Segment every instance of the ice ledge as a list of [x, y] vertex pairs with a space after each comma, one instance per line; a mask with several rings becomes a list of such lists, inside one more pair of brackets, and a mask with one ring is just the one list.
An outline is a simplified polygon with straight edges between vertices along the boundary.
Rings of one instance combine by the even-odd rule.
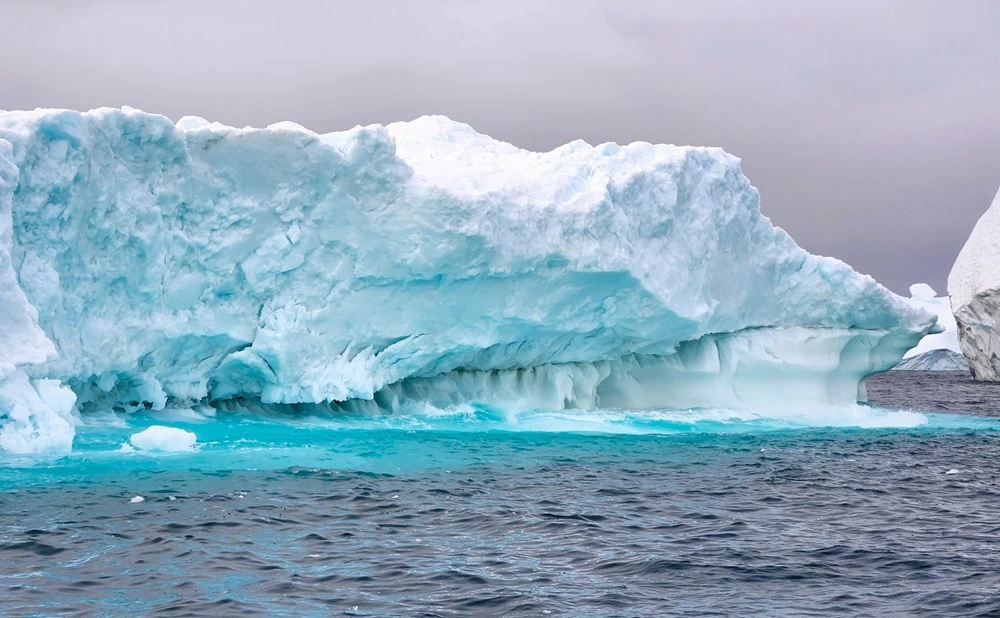
[[676, 408], [714, 408], [775, 410], [847, 407], [866, 400], [864, 380], [872, 371], [888, 371], [921, 334], [904, 335], [882, 330], [791, 328], [748, 329], [737, 333], [715, 334], [681, 344], [670, 355], [632, 355], [608, 362], [551, 364], [504, 370], [456, 370], [435, 376], [404, 379], [378, 389], [368, 398], [295, 404], [267, 402], [252, 394], [234, 391], [219, 399], [167, 399], [161, 385], [154, 380], [122, 377], [121, 383], [76, 385], [88, 397], [74, 410], [74, 392], [52, 380], [29, 381], [22, 372], [0, 383], [0, 405], [12, 411], [0, 434], [0, 447], [10, 452], [65, 452], [71, 448], [76, 414], [96, 412], [128, 413], [143, 409], [237, 410], [299, 414], [387, 414], [429, 409], [453, 410], [470, 405], [491, 405], [514, 412], [530, 409], [566, 410]]

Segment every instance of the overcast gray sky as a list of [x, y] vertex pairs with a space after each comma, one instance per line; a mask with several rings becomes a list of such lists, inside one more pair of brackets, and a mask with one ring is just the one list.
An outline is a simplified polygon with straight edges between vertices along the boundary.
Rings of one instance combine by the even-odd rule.
[[0, 108], [131, 106], [177, 118], [191, 114], [238, 126], [293, 120], [318, 132], [410, 119], [428, 113], [444, 114], [518, 146], [544, 151], [579, 137], [592, 143], [644, 141], [721, 146], [743, 159], [744, 170], [761, 192], [763, 211], [811, 252], [837, 256], [901, 293], [913, 282], [926, 281], [942, 293], [953, 260], [1000, 185], [1000, 4], [997, 0], [721, 1], [386, 1], [344, 2], [302, 1], [0, 0]]

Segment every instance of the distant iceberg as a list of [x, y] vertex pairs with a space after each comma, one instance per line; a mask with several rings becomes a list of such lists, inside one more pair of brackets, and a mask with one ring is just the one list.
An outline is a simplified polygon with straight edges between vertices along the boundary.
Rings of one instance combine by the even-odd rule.
[[935, 350], [949, 350], [955, 352], [960, 352], [957, 323], [951, 309], [949, 296], [939, 296], [931, 286], [925, 283], [918, 283], [910, 286], [911, 297], [907, 300], [915, 307], [936, 315], [941, 332], [927, 335], [915, 346], [905, 354], [903, 358], [911, 358]]
[[932, 371], [957, 371], [968, 372], [969, 368], [965, 358], [961, 353], [945, 349], [933, 349], [917, 355], [905, 358], [892, 369], [895, 370]]
[[926, 334], [937, 330], [934, 318], [837, 260], [810, 255], [760, 213], [758, 192], [741, 172], [739, 160], [717, 148], [571, 143], [544, 154], [520, 150], [441, 116], [320, 135], [290, 123], [241, 130], [189, 117], [178, 122], [126, 108], [79, 112], [59, 110], [0, 113], [0, 448], [21, 452], [70, 449], [78, 416], [89, 411], [248, 406], [319, 407], [390, 411], [415, 400], [439, 406], [470, 401], [505, 401], [542, 408], [743, 406], [852, 403], [864, 396], [863, 377], [890, 368]]

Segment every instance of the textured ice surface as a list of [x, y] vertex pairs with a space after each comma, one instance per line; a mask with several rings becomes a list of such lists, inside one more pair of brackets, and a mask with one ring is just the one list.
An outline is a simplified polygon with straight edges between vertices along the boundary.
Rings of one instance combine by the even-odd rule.
[[440, 116], [319, 136], [290, 122], [261, 129], [237, 129], [188, 117], [177, 122], [125, 108], [78, 112], [54, 110], [0, 113], [0, 447], [21, 451], [71, 447], [73, 414], [87, 410], [243, 405], [393, 409], [418, 402], [502, 401], [557, 408], [729, 405], [854, 403], [863, 376], [889, 368], [934, 325], [933, 318], [837, 260], [809, 255], [760, 213], [758, 194], [741, 171], [738, 159], [717, 148], [571, 143], [544, 154], [524, 151]]
[[990, 207], [977, 223], [951, 270], [948, 281], [948, 288], [952, 307], [957, 323], [961, 349], [968, 362], [970, 371], [976, 380], [991, 381], [1000, 381], [1000, 271], [1000, 192], [999, 190]]

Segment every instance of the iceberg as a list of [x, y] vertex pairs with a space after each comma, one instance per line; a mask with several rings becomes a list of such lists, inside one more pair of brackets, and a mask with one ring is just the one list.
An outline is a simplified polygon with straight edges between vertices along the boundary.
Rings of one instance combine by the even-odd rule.
[[397, 410], [402, 406], [497, 402], [556, 409], [853, 404], [864, 397], [864, 377], [890, 368], [926, 334], [938, 331], [934, 317], [835, 259], [810, 255], [761, 213], [758, 193], [741, 171], [739, 159], [717, 148], [574, 142], [545, 153], [528, 152], [440, 116], [320, 135], [287, 121], [262, 129], [229, 127], [188, 116], [173, 124], [167, 117], [125, 109], [0, 112], [0, 448], [20, 452], [69, 450], [79, 418], [91, 411], [277, 407], [289, 410]]
[[991, 205], [979, 220], [957, 258], [949, 275], [948, 286], [952, 309], [957, 323], [961, 350], [967, 360], [973, 379], [981, 381], [1000, 381], [1000, 284], [1000, 190]]
[[957, 325], [951, 309], [949, 296], [938, 296], [933, 288], [925, 283], [918, 283], [910, 286], [911, 296], [908, 300], [910, 304], [936, 315], [938, 324], [944, 331], [939, 333], [927, 335], [914, 347], [905, 354], [903, 359], [893, 370], [944, 371], [968, 371], [968, 366], [961, 353], [958, 341]]
[[957, 371], [968, 372], [969, 368], [965, 358], [961, 353], [946, 349], [933, 349], [914, 356], [908, 356], [895, 366], [892, 370], [929, 371]]
[[925, 336], [920, 342], [905, 354], [903, 358], [911, 358], [935, 350], [949, 350], [955, 352], [960, 352], [957, 323], [951, 309], [950, 298], [946, 296], [938, 296], [935, 290], [929, 285], [925, 283], [918, 283], [910, 286], [910, 297], [907, 301], [912, 305], [933, 314], [937, 317], [937, 322], [942, 331], [938, 333]]

